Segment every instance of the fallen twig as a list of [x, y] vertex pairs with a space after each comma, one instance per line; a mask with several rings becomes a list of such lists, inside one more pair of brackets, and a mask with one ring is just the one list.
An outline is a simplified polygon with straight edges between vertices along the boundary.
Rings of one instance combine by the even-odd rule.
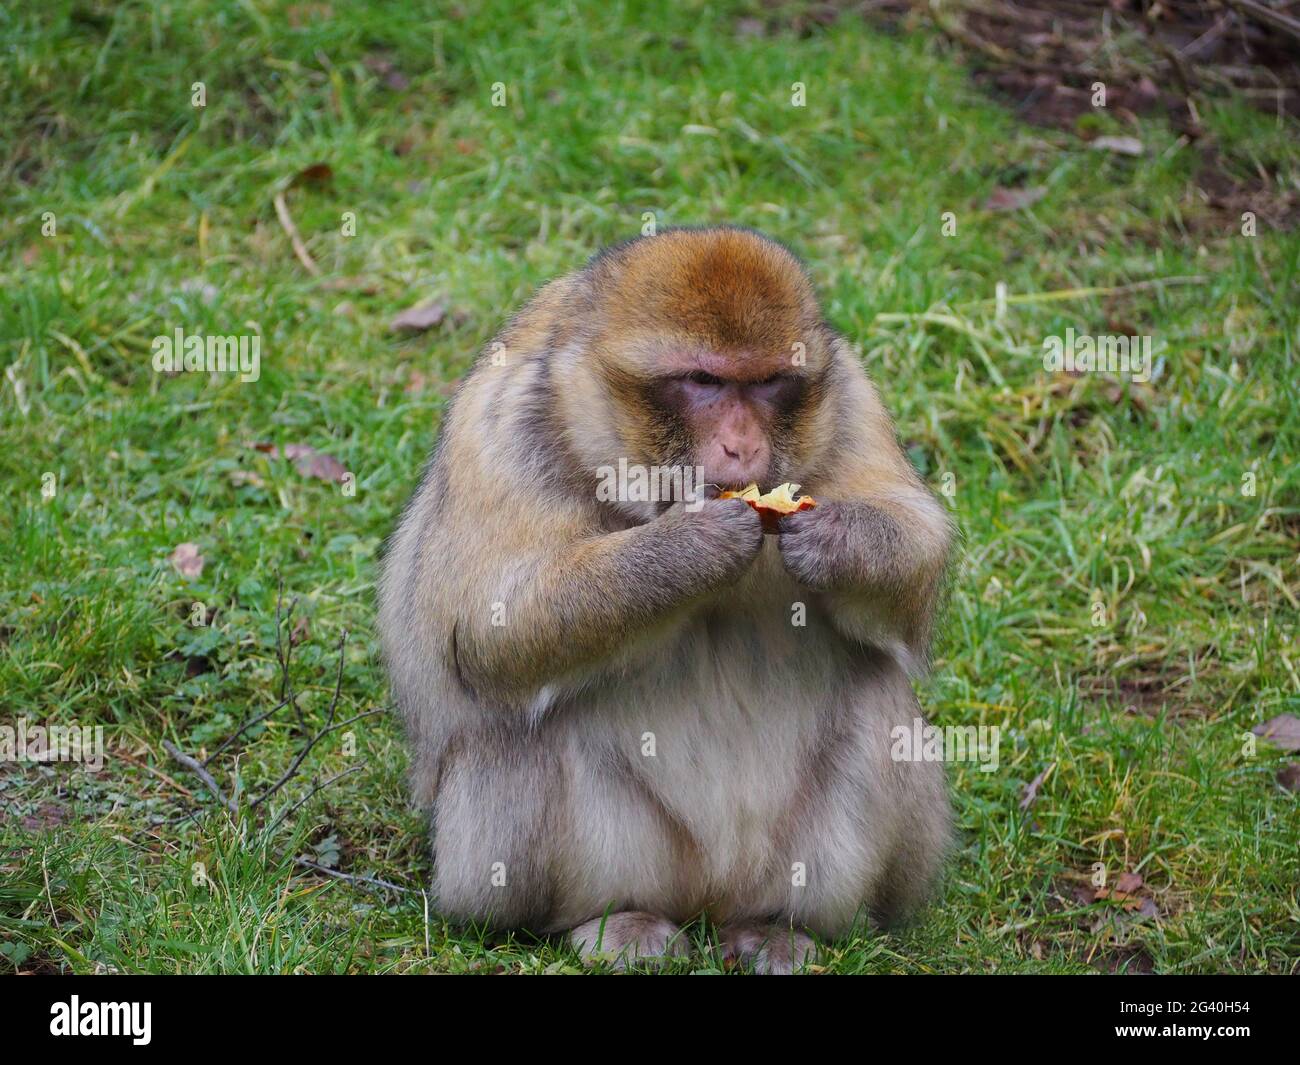
[[283, 192], [276, 194], [273, 201], [279, 222], [289, 238], [296, 256], [304, 267], [312, 276], [317, 277], [321, 276], [321, 271], [310, 255], [293, 221], [288, 209]]
[[178, 749], [169, 741], [165, 739], [161, 741], [164, 748], [175, 760], [195, 774], [226, 809], [233, 814], [237, 813], [237, 806], [234, 801], [226, 796], [220, 786], [206, 768], [196, 760]]
[[367, 884], [402, 893], [417, 893], [415, 889], [402, 886], [378, 878], [340, 872], [300, 857], [295, 859], [296, 863], [334, 878], [360, 884]]

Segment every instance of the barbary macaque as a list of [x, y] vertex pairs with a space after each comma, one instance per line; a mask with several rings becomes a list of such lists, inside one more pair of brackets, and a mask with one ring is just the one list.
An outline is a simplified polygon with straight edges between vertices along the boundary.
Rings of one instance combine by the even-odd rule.
[[[436, 906], [451, 919], [547, 934], [568, 931], [582, 953], [634, 964], [686, 952], [684, 925], [705, 916], [727, 957], [765, 972], [791, 972], [813, 959], [816, 941], [843, 936], [863, 914], [886, 922], [914, 910], [934, 884], [950, 835], [950, 810], [941, 762], [891, 760], [890, 732], [921, 715], [909, 679], [923, 670], [952, 535], [946, 513], [906, 461], [876, 390], [846, 341], [826, 324], [806, 272], [785, 247], [747, 229], [672, 229], [607, 249], [578, 272], [547, 284], [483, 352], [455, 395], [433, 456], [389, 543], [380, 584], [380, 632], [393, 690], [408, 729], [415, 800], [432, 808]], [[622, 466], [695, 470], [707, 496], [609, 498], [597, 481]], [[755, 509], [718, 491], [796, 482], [817, 506], [781, 517], [777, 535], [766, 535]]]

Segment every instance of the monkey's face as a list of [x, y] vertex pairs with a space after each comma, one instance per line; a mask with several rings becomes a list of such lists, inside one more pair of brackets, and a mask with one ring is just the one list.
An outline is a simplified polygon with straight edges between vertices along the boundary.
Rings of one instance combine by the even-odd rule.
[[597, 324], [590, 352], [615, 402], [614, 429], [629, 461], [663, 467], [690, 467], [718, 488], [742, 488], [753, 482], [767, 488], [788, 480], [798, 480], [832, 416], [823, 403], [830, 342], [809, 280], [789, 251], [744, 230], [677, 230], [637, 241], [599, 263], [592, 287]]
[[654, 379], [655, 405], [666, 415], [667, 436], [678, 459], [702, 468], [704, 483], [724, 488], [743, 488], [753, 482], [767, 487], [780, 479], [789, 463], [787, 423], [798, 407], [806, 388], [803, 377], [788, 367], [773, 367], [758, 359], [752, 362], [716, 357], [699, 357], [695, 361], [699, 368], [682, 367]]

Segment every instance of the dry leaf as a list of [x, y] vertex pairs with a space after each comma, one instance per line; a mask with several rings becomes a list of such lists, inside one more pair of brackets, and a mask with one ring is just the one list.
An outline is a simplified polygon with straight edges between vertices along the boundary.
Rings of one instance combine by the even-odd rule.
[[304, 456], [295, 461], [295, 467], [301, 475], [335, 483], [342, 483], [348, 471], [344, 465], [333, 456], [319, 452], [314, 452], [309, 456]]
[[1012, 188], [998, 187], [990, 195], [983, 206], [986, 210], [998, 212], [1007, 212], [1029, 207], [1043, 198], [1047, 191], [1045, 187], [1037, 186], [1024, 188]]
[[296, 469], [300, 475], [337, 483], [341, 482], [348, 470], [336, 458], [306, 445], [290, 444], [284, 447], [285, 457], [293, 461]]
[[205, 561], [196, 544], [189, 542], [178, 544], [169, 558], [169, 560], [180, 576], [193, 580], [202, 574]]
[[1139, 874], [1132, 872], [1124, 872], [1117, 877], [1115, 883], [1116, 892], [1135, 893], [1144, 883], [1143, 879]]
[[1086, 906], [1091, 905], [1097, 897], [1097, 890], [1086, 884], [1073, 884], [1066, 888], [1066, 893], [1077, 905]]
[[1287, 751], [1300, 751], [1300, 718], [1290, 714], [1283, 714], [1257, 726], [1252, 731], [1258, 736]]
[[379, 77], [383, 84], [390, 90], [399, 91], [406, 89], [409, 85], [409, 80], [401, 71], [397, 69], [391, 58], [384, 55], [376, 54], [365, 57], [363, 61], [365, 66]]
[[274, 444], [266, 442], [255, 442], [251, 446], [255, 449], [266, 454], [274, 460], [282, 455], [293, 462], [297, 471], [300, 475], [337, 483], [341, 483], [348, 471], [342, 463], [332, 456], [318, 451], [309, 445], [293, 443], [284, 445], [283, 452]]
[[331, 165], [322, 162], [309, 165], [297, 173], [292, 180], [291, 185], [311, 185], [318, 186], [325, 185], [331, 182], [333, 178], [333, 171]]
[[432, 301], [411, 307], [397, 315], [390, 324], [390, 330], [394, 332], [419, 332], [427, 330], [441, 323], [446, 316], [447, 311], [445, 305], [439, 301]]

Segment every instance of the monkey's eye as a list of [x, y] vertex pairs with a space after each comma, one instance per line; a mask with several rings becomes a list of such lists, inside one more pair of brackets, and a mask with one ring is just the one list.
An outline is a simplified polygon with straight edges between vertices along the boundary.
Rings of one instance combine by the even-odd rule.
[[688, 375], [686, 379], [695, 384], [707, 387], [720, 387], [725, 383], [722, 379], [702, 371], [697, 371]]
[[764, 398], [770, 397], [781, 391], [788, 378], [781, 374], [774, 374], [768, 378], [752, 383], [750, 387], [753, 392]]

